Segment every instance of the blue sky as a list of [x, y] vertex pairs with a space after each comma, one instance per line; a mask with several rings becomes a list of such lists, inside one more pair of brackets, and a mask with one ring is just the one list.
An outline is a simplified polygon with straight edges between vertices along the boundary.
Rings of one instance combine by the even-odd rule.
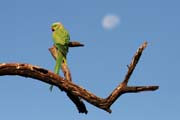
[[[160, 90], [153, 92], [145, 92], [137, 94], [127, 94], [122, 96], [113, 104], [111, 108], [113, 112], [109, 114], [87, 103], [86, 104], [89, 111], [88, 115], [79, 114], [74, 106], [64, 93], [55, 88], [51, 94], [49, 91], [49, 85], [32, 79], [15, 76], [6, 76], [0, 77], [0, 119], [5, 120], [33, 120], [51, 120], [62, 119], [70, 120], [75, 119], [90, 120], [103, 119], [107, 120], [126, 119], [150, 120], [155, 119], [161, 119], [166, 120], [179, 118], [180, 104], [179, 88], [180, 80], [179, 82], [180, 38], [180, 22], [179, 6], [180, 2], [177, 0], [166, 1], [162, 0], [154, 0], [148, 1], [140, 0], [132, 1], [128, 0], [124, 1], [120, 0], [93, 0], [89, 1], [79, 0], [74, 1], [66, 0], [51, 0], [46, 1], [42, 0], [16, 0], [12, 1], [8, 0], [2, 0], [0, 6], [0, 58], [0, 62], [20, 62], [34, 64], [52, 70], [54, 69], [54, 61], [47, 49], [53, 44], [52, 40], [50, 27], [53, 22], [61, 21], [69, 31], [71, 36], [71, 40], [76, 40], [85, 44], [85, 48], [71, 48], [68, 57], [68, 63], [72, 73], [74, 82], [80, 85], [99, 96], [106, 97], [118, 84], [123, 78], [127, 70], [126, 65], [130, 63], [132, 57], [139, 46], [144, 40], [148, 41], [149, 45], [145, 51], [130, 81], [129, 85], [160, 85]], [[117, 26], [112, 29], [106, 30], [102, 25], [103, 18], [109, 14], [118, 16], [119, 22]]]

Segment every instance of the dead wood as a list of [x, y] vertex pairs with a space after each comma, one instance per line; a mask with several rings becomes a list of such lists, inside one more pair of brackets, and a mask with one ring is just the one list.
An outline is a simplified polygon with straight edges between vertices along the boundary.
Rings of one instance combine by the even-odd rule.
[[[74, 84], [71, 78], [69, 69], [65, 70], [68, 68], [63, 68], [64, 71], [65, 69], [64, 76], [66, 77], [62, 77], [44, 68], [43, 68], [29, 64], [21, 63], [0, 63], [0, 76], [9, 75], [18, 75], [20, 76], [33, 78], [35, 80], [39, 80], [46, 83], [59, 87], [60, 89], [64, 91], [68, 94], [71, 94], [69, 98], [70, 98], [76, 105], [78, 109], [79, 104], [78, 106], [77, 104], [80, 99], [81, 102], [81, 98], [85, 100], [91, 104], [110, 113], [111, 113], [111, 109], [110, 108], [113, 103], [122, 95], [126, 93], [134, 93], [146, 91], [152, 91], [156, 90], [160, 87], [158, 86], [128, 86], [128, 82], [143, 52], [147, 45], [147, 42], [144, 42], [138, 49], [133, 57], [131, 62], [128, 66], [128, 70], [123, 81], [113, 90], [107, 98], [103, 98], [99, 97], [92, 93], [88, 91], [84, 88], [79, 85]], [[71, 44], [73, 48], [77, 45], [77, 46], [81, 46], [83, 45], [77, 42], [78, 44]], [[77, 98], [77, 101], [74, 102], [74, 101], [74, 97]], [[72, 98], [71, 99], [71, 95], [75, 96]]]

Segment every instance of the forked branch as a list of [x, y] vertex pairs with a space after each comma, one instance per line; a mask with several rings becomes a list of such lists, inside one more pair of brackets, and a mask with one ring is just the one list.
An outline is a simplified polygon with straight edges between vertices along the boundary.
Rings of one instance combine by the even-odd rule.
[[[66, 92], [66, 93], [69, 98], [75, 105], [79, 112], [79, 113], [83, 113], [87, 114], [88, 112], [84, 103], [82, 100], [82, 99], [75, 95], [71, 92]], [[61, 67], [62, 71], [64, 74], [64, 76], [67, 81], [72, 81], [72, 79], [71, 75], [70, 70], [67, 65], [67, 64], [62, 63]], [[49, 47], [49, 50], [54, 59], [56, 60], [57, 56], [57, 49], [54, 44], [50, 49]], [[84, 45], [80, 43], [75, 41], [76, 42], [71, 42], [69, 43], [69, 47], [80, 47], [84, 46]], [[60, 88], [59, 86], [60, 90], [63, 90]]]
[[144, 42], [138, 49], [133, 58], [129, 66], [128, 65], [128, 70], [123, 81], [117, 86], [114, 90], [107, 98], [103, 98], [99, 97], [80, 86], [75, 84], [71, 81], [64, 78], [46, 69], [36, 66], [30, 64], [18, 63], [1, 63], [0, 66], [0, 76], [9, 75], [18, 75], [20, 76], [34, 78], [35, 80], [39, 80], [46, 83], [59, 87], [67, 93], [72, 93], [72, 94], [85, 100], [91, 104], [110, 113], [111, 113], [111, 109], [110, 108], [113, 103], [123, 94], [128, 93], [135, 93], [145, 91], [153, 91], [158, 89], [160, 87], [158, 86], [128, 86], [128, 82], [130, 78], [131, 74], [132, 74], [143, 52], [147, 45], [147, 42]]

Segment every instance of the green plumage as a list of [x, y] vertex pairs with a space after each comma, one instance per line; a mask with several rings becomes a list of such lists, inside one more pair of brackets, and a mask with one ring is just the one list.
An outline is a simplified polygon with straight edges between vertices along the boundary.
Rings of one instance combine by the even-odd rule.
[[[54, 70], [55, 73], [58, 74], [59, 74], [59, 72], [61, 68], [62, 62], [66, 64], [67, 64], [66, 59], [66, 54], [67, 56], [69, 46], [68, 46], [70, 39], [69, 33], [68, 32], [61, 23], [57, 22], [59, 23], [56, 23], [52, 24], [52, 30], [53, 32], [52, 37], [55, 45], [58, 51], [56, 60], [56, 64]], [[53, 86], [51, 86], [50, 89], [52, 91]]]

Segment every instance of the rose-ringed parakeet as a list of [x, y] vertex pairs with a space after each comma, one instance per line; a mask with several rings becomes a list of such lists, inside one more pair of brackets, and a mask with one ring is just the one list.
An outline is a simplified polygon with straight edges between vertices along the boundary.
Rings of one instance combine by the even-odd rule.
[[[69, 44], [70, 40], [70, 36], [68, 32], [61, 23], [57, 22], [58, 23], [53, 23], [51, 27], [52, 29], [53, 35], [52, 35], [54, 43], [57, 49], [57, 53], [56, 64], [54, 70], [55, 73], [58, 74], [59, 74], [59, 72], [61, 68], [62, 63], [66, 64], [67, 66], [66, 57], [66, 56], [68, 52]], [[86, 113], [86, 115], [88, 111], [87, 110], [85, 105], [81, 99], [77, 96], [68, 91], [67, 92], [67, 96], [71, 99], [73, 103], [75, 103], [76, 106], [80, 114], [81, 113]], [[51, 84], [50, 91], [52, 91], [53, 86]]]
[[[66, 54], [67, 56], [69, 46], [68, 45], [70, 41], [70, 36], [68, 32], [60, 22], [55, 22], [57, 23], [53, 23], [51, 27], [53, 33], [52, 34], [53, 40], [58, 52], [57, 53], [56, 64], [54, 70], [55, 73], [58, 74], [59, 74], [59, 72], [61, 68], [62, 62], [66, 64], [67, 64], [66, 59]], [[52, 91], [53, 85], [50, 86], [50, 91]]]

